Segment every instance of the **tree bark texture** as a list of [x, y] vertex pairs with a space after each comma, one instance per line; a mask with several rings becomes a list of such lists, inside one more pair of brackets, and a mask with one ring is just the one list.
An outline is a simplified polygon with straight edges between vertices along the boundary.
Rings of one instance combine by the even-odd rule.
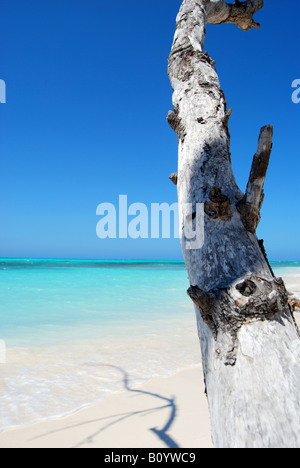
[[[173, 90], [173, 110], [168, 113], [168, 122], [178, 136], [178, 173], [172, 174], [171, 179], [177, 186], [180, 216], [181, 243], [191, 286], [188, 293], [195, 305], [209, 407], [211, 417], [213, 442], [216, 447], [244, 448], [273, 447], [300, 447], [300, 339], [283, 281], [274, 277], [263, 248], [256, 235], [264, 196], [263, 187], [272, 148], [273, 126], [262, 128], [245, 195], [238, 187], [234, 177], [231, 164], [229, 122], [232, 109], [228, 109], [213, 60], [203, 49], [207, 24], [231, 23], [246, 31], [259, 26], [253, 19], [254, 13], [263, 7], [263, 0], [237, 1], [231, 5], [222, 0], [183, 0], [177, 19], [177, 26], [169, 62], [168, 72]], [[184, 228], [188, 221], [184, 208], [185, 203], [204, 204], [205, 218], [205, 242], [201, 249], [189, 250]]]

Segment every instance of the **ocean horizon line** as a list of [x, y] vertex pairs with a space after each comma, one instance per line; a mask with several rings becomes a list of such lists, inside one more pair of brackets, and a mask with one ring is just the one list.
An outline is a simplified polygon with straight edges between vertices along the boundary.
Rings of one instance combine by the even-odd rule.
[[23, 257], [25, 258], [19, 257], [21, 258], [15, 257], [0, 257], [0, 262], [12, 262], [16, 261], [21, 262], [58, 262], [56, 263], [63, 262], [75, 262], [82, 263], [80, 262], [91, 263], [183, 263], [184, 265], [184, 260], [176, 260], [154, 259], [89, 259], [77, 258], [79, 259], [73, 258], [31, 258]]
[[[63, 262], [92, 263], [138, 263], [177, 263], [184, 264], [184, 260], [176, 259], [104, 259], [72, 258], [68, 258], [34, 257], [0, 257], [0, 262], [22, 262], [26, 263], [30, 262], [65, 263]], [[300, 260], [270, 260], [270, 264], [295, 264], [300, 263]]]

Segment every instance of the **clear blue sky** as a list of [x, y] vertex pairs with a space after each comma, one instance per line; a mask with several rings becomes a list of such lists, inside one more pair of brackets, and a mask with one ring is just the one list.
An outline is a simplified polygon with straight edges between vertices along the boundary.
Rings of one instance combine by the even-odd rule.
[[[0, 79], [5, 80], [7, 87], [7, 104], [0, 104], [0, 221], [0, 257], [181, 259], [179, 240], [101, 240], [96, 237], [96, 206], [103, 202], [117, 203], [119, 194], [127, 194], [129, 203], [176, 202], [176, 190], [167, 177], [177, 169], [177, 143], [175, 135], [166, 122], [166, 114], [171, 107], [171, 89], [167, 75], [167, 61], [175, 29], [175, 18], [180, 5], [180, 0], [155, 0], [147, 3], [134, 0], [109, 2], [100, 0], [2, 0], [0, 20], [1, 54]], [[230, 25], [208, 27], [206, 48], [214, 59], [229, 106], [233, 107], [231, 126], [233, 168], [241, 190], [245, 189], [261, 125], [273, 123], [275, 128], [274, 148], [265, 188], [266, 196], [258, 236], [264, 238], [270, 258], [274, 260], [300, 260], [300, 212], [299, 191], [300, 169], [300, 105], [291, 103], [292, 81], [300, 77], [299, 56], [299, 31], [300, 1], [292, 0], [292, 14], [286, 15], [279, 0], [265, 0], [265, 8], [256, 17], [263, 29], [245, 33]]]

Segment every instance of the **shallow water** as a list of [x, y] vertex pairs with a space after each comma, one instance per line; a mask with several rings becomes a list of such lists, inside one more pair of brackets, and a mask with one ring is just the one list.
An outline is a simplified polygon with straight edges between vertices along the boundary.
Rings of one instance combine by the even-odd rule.
[[[200, 352], [193, 307], [186, 293], [188, 281], [184, 264], [180, 262], [128, 262], [0, 260], [0, 339], [6, 342], [6, 364], [0, 364], [0, 429], [33, 421], [65, 414], [104, 398], [110, 392], [122, 390], [124, 386], [122, 369], [126, 371], [133, 386], [146, 380], [155, 375], [167, 375], [181, 368], [200, 363]], [[293, 282], [300, 274], [300, 263], [281, 263], [272, 265], [276, 274], [284, 277]]]

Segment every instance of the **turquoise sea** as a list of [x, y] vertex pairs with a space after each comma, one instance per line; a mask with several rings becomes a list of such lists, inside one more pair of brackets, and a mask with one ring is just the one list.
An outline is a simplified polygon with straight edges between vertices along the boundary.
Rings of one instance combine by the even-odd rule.
[[[30, 422], [35, 420], [62, 415], [102, 399], [109, 393], [122, 390], [121, 367], [129, 374], [133, 386], [157, 375], [167, 375], [182, 368], [198, 364], [201, 358], [193, 307], [185, 292], [189, 286], [184, 262], [46, 260], [0, 259], [0, 341], [6, 345], [6, 362], [0, 364], [0, 429]], [[296, 293], [300, 275], [300, 262], [289, 263], [275, 262], [272, 266], [277, 276], [284, 276]]]

